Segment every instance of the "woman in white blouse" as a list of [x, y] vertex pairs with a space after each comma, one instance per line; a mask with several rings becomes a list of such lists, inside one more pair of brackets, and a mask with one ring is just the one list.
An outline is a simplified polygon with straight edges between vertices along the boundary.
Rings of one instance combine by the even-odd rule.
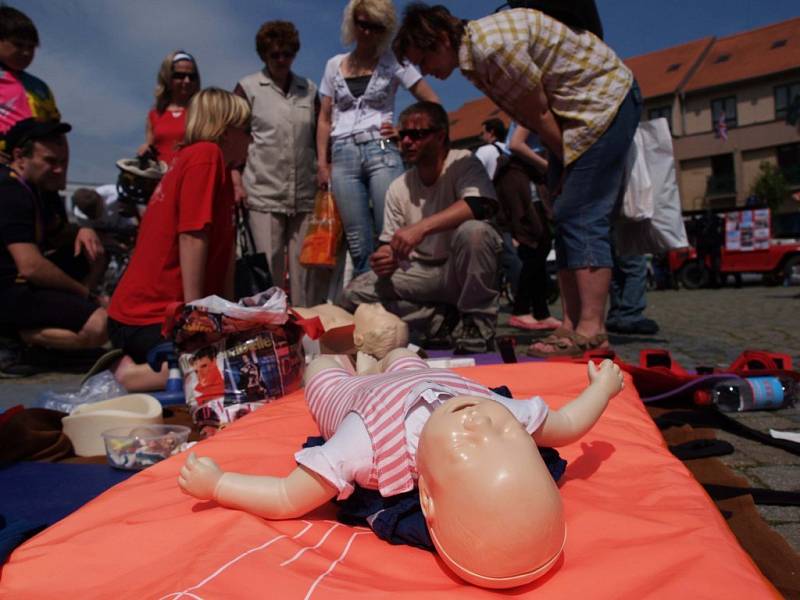
[[[390, 183], [404, 172], [401, 156], [395, 142], [395, 131], [393, 126], [395, 94], [401, 83], [418, 99], [439, 102], [438, 97], [413, 66], [399, 64], [389, 48], [396, 23], [396, 12], [391, 0], [350, 0], [344, 10], [341, 39], [345, 45], [356, 44], [352, 51], [334, 56], [328, 61], [320, 87], [321, 105], [317, 129], [318, 185], [324, 188], [330, 182], [343, 223], [348, 246], [353, 262], [355, 276], [369, 269], [368, 259], [375, 247], [375, 240], [383, 225], [384, 197]], [[331, 143], [329, 162], [328, 147]]]

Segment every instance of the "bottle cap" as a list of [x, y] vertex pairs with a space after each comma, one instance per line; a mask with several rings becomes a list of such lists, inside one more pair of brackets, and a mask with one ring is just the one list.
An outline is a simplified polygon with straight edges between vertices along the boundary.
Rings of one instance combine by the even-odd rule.
[[698, 389], [694, 391], [694, 404], [701, 406], [707, 406], [712, 403], [710, 391], [703, 389]]

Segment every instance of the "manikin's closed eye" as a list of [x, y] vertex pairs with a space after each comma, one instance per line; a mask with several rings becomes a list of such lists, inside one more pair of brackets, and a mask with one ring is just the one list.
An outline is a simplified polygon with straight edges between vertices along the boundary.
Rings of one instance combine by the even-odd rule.
[[460, 404], [451, 410], [451, 413], [455, 413], [466, 409], [474, 406], [478, 403], [469, 401], [465, 401], [464, 403]]

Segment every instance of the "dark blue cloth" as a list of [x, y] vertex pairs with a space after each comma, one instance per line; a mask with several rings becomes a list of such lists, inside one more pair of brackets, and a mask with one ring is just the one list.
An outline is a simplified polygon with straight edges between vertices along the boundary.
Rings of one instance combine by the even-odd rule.
[[[392, 544], [403, 544], [430, 550], [434, 549], [420, 505], [418, 490], [415, 489], [405, 493], [388, 497], [381, 496], [379, 491], [366, 489], [354, 484], [354, 492], [345, 500], [336, 502], [339, 507], [337, 518], [340, 522], [350, 525], [366, 525], [372, 528], [378, 537]], [[562, 477], [566, 469], [567, 463], [554, 448], [538, 448], [551, 475], [556, 482]], [[303, 447], [321, 446], [326, 441], [320, 436], [308, 438]], [[511, 398], [511, 394], [507, 385], [491, 389], [497, 394]]]
[[116, 470], [107, 465], [85, 464], [65, 464], [30, 462], [19, 462], [0, 470], [0, 525], [0, 564], [15, 547], [30, 537], [69, 514], [110, 487], [130, 477], [134, 472]]

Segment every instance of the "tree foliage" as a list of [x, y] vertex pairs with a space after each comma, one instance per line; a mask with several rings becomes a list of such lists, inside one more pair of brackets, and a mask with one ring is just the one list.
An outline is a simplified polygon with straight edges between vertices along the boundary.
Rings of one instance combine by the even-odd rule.
[[784, 175], [778, 167], [770, 162], [765, 161], [760, 163], [759, 174], [751, 188], [751, 194], [757, 196], [760, 201], [767, 204], [771, 210], [775, 211], [780, 208], [784, 201], [788, 199], [791, 193], [789, 185]]

